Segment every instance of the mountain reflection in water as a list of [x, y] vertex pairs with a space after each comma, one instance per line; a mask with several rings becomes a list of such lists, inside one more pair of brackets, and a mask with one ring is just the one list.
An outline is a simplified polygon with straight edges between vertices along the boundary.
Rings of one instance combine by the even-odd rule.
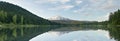
[[108, 26], [82, 26], [70, 27], [72, 26], [67, 27], [53, 26], [41, 26], [29, 27], [25, 27], [17, 26], [15, 27], [1, 27], [0, 30], [0, 41], [120, 41], [120, 27], [114, 26], [106, 27]]

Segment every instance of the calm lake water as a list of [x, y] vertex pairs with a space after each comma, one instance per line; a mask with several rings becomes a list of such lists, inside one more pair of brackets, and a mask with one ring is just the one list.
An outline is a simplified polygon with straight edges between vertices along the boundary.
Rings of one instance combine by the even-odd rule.
[[42, 26], [28, 27], [14, 26], [16, 27], [1, 27], [0, 30], [0, 41], [120, 41], [120, 27], [117, 27], [113, 26], [115, 27], [100, 26], [71, 26], [67, 27], [53, 26]]

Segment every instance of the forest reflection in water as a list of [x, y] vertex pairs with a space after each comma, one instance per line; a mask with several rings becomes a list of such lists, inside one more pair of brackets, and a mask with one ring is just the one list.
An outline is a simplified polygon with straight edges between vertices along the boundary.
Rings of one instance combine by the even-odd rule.
[[[9, 27], [1, 27], [0, 30], [0, 41], [28, 41], [33, 38], [44, 33], [52, 30], [59, 31], [72, 31], [85, 30], [96, 30], [100, 29], [105, 30], [109, 32], [109, 35], [111, 39], [115, 39], [116, 41], [120, 41], [120, 27], [118, 26], [109, 26], [111, 27], [103, 26], [78, 26], [70, 27], [72, 26], [67, 27], [59, 26], [41, 26], [27, 27], [18, 26], [12, 27], [13, 26]], [[68, 30], [68, 28], [69, 28], [69, 29]], [[40, 40], [39, 39], [39, 41], [40, 41]]]
[[30, 27], [29, 25], [29, 27], [25, 26], [13, 26], [9, 27], [1, 27], [0, 30], [0, 41], [30, 41], [28, 40], [38, 35], [48, 31], [55, 28], [57, 26], [51, 26], [53, 27], [49, 26], [34, 26]]

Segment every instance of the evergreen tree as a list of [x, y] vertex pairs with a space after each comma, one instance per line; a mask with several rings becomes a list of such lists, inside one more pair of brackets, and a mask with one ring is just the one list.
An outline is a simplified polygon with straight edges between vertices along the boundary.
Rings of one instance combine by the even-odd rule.
[[17, 15], [14, 15], [13, 18], [13, 23], [16, 24], [17, 24]]
[[109, 19], [109, 24], [116, 25], [120, 25], [120, 12], [119, 8], [117, 12], [116, 10], [115, 12], [110, 14]]
[[22, 16], [21, 16], [21, 23], [22, 25], [24, 21], [24, 17]]

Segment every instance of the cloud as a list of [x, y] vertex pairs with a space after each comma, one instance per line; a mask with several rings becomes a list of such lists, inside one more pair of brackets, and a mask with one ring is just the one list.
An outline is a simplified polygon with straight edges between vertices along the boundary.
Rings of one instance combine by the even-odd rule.
[[89, 5], [87, 4], [83, 6], [82, 7], [77, 9], [78, 10], [73, 10], [74, 13], [79, 13], [77, 14], [82, 13], [83, 13], [88, 11], [93, 8], [89, 7]]
[[100, 2], [100, 0], [89, 0], [90, 2], [95, 3]]
[[66, 5], [61, 8], [65, 9], [70, 9], [74, 7], [73, 5]]
[[43, 4], [43, 3], [47, 3], [47, 1], [45, 0], [41, 1], [43, 0], [38, 0], [34, 1], [34, 3]]
[[84, 16], [90, 16], [93, 15], [87, 12], [83, 12], [80, 10], [75, 10], [72, 12], [83, 15]]
[[70, 2], [70, 0], [61, 0], [58, 2], [62, 2], [60, 3], [64, 4], [68, 2]]
[[74, 2], [78, 5], [83, 2], [81, 0], [77, 0]]
[[47, 9], [50, 10], [68, 10], [73, 8], [75, 6], [73, 5], [60, 5], [62, 6], [57, 6], [53, 8]]
[[107, 0], [107, 2], [103, 4], [101, 8], [104, 9], [108, 10], [111, 9], [115, 9], [118, 8], [116, 9], [120, 8], [120, 5], [114, 4], [114, 0]]
[[71, 0], [36, 0], [35, 3], [41, 3], [39, 4], [48, 3], [59, 3], [64, 4], [70, 1]]

